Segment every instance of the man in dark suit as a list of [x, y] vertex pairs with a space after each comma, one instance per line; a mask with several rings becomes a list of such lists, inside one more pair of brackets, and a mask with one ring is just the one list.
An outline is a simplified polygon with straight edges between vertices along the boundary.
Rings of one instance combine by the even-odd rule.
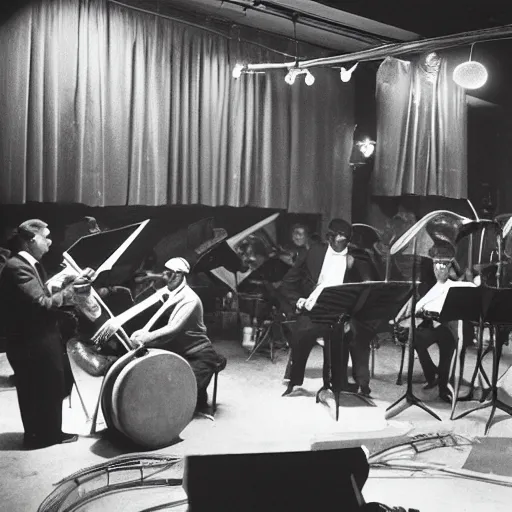
[[65, 369], [64, 356], [58, 321], [58, 308], [71, 304], [72, 296], [71, 288], [67, 287], [56, 293], [51, 294], [45, 285], [46, 275], [40, 261], [51, 245], [50, 232], [45, 222], [35, 219], [21, 223], [14, 239], [14, 253], [7, 261], [0, 280], [0, 291], [1, 309], [7, 342], [7, 357], [14, 371], [19, 405], [25, 433], [24, 442], [29, 449], [76, 441], [78, 436], [62, 432], [62, 401], [65, 395]]
[[[289, 384], [283, 396], [289, 395], [295, 387], [303, 383], [307, 359], [318, 338], [330, 336], [330, 330], [327, 326], [313, 322], [309, 314], [322, 290], [327, 286], [335, 286], [344, 283], [368, 281], [377, 279], [376, 272], [368, 258], [364, 258], [362, 253], [348, 251], [348, 246], [353, 229], [349, 223], [341, 219], [334, 219], [329, 223], [327, 237], [329, 243], [319, 243], [312, 245], [308, 251], [298, 258], [294, 265], [284, 277], [280, 290], [290, 303], [295, 305], [300, 314], [296, 323], [291, 343], [291, 363]], [[348, 350], [342, 350], [341, 344], [334, 339], [331, 345], [332, 378], [337, 381], [343, 390], [356, 391], [360, 388], [363, 394], [369, 396], [371, 391], [369, 387], [370, 376], [369, 367], [370, 343], [374, 333], [369, 327], [359, 322], [351, 321], [346, 338], [349, 344], [353, 367], [353, 375], [356, 381], [356, 385], [350, 385], [346, 378], [346, 367], [348, 363]], [[328, 385], [329, 378], [324, 356], [324, 386]], [[333, 337], [338, 337], [340, 333], [333, 332]]]

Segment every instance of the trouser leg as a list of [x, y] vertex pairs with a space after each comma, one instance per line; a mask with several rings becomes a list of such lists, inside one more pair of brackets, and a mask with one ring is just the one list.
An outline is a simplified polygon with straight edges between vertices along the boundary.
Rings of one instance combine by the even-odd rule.
[[431, 382], [435, 380], [438, 370], [437, 366], [433, 362], [428, 350], [429, 347], [436, 342], [436, 334], [434, 329], [417, 329], [415, 333], [414, 347], [418, 355], [418, 358], [427, 382]]
[[222, 366], [225, 361], [224, 357], [216, 352], [213, 347], [209, 347], [186, 357], [195, 375], [197, 386], [197, 405], [202, 406], [207, 404], [207, 389], [216, 370], [220, 366]]
[[456, 341], [451, 331], [445, 326], [442, 325], [435, 329], [437, 338], [437, 342], [439, 346], [439, 354], [438, 377], [439, 381], [438, 386], [440, 391], [446, 390], [449, 382], [451, 362], [456, 348]]
[[[339, 391], [348, 388], [348, 365], [349, 353], [350, 333], [343, 333], [341, 329], [334, 329], [331, 334], [331, 349], [330, 353], [331, 359], [330, 365], [331, 369], [331, 375], [330, 379], [334, 390]], [[324, 371], [324, 386], [327, 375]]]
[[294, 386], [303, 384], [307, 362], [311, 351], [314, 346], [319, 335], [317, 329], [313, 328], [306, 330], [301, 330], [297, 331], [292, 343], [291, 352], [290, 382], [289, 385]]
[[371, 341], [374, 335], [374, 331], [362, 324], [355, 321], [351, 323], [351, 328], [349, 340], [349, 346], [350, 354], [352, 359], [353, 373], [354, 380], [363, 390], [368, 390], [370, 381], [370, 363]]

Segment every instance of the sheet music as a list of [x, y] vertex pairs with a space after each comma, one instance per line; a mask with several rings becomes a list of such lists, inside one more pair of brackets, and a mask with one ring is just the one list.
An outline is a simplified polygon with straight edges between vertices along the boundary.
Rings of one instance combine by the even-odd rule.
[[[417, 313], [423, 310], [435, 313], [441, 313], [449, 290], [455, 287], [476, 287], [475, 283], [469, 282], [448, 280], [444, 283], [436, 283], [422, 298], [417, 301], [415, 311]], [[397, 316], [398, 320], [405, 316], [409, 316], [411, 305], [411, 300], [409, 300]], [[410, 318], [407, 318], [399, 322], [402, 327], [410, 327], [411, 323]], [[424, 320], [421, 318], [416, 320], [416, 326]]]

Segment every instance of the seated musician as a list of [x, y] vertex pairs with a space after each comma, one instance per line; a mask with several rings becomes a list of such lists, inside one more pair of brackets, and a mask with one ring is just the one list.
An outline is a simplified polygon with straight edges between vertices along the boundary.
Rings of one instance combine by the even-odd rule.
[[196, 378], [198, 389], [197, 412], [209, 413], [207, 389], [216, 369], [225, 365], [225, 358], [216, 352], [207, 334], [203, 318], [203, 307], [200, 299], [197, 295], [188, 285], [185, 277], [190, 271], [190, 264], [183, 258], [172, 258], [165, 263], [166, 270], [163, 274], [168, 290], [175, 293], [172, 309], [168, 310], [164, 315], [165, 325], [155, 324], [155, 329], [148, 332], [143, 329], [134, 332], [131, 337], [132, 341], [143, 344], [148, 347], [168, 350], [182, 356], [191, 366]]
[[[332, 219], [328, 226], [327, 243], [313, 244], [308, 251], [298, 258], [294, 265], [284, 277], [280, 290], [290, 303], [294, 303], [300, 312], [291, 341], [291, 363], [289, 384], [283, 396], [289, 395], [295, 387], [302, 385], [308, 357], [318, 337], [328, 336], [330, 330], [328, 326], [314, 322], [309, 314], [324, 287], [353, 282], [359, 282], [376, 279], [370, 261], [362, 259], [357, 253], [351, 254], [348, 247], [353, 227], [343, 219]], [[369, 365], [370, 343], [374, 333], [363, 324], [350, 321], [350, 333], [347, 333], [356, 384], [350, 385], [346, 377], [346, 367], [348, 363], [348, 352], [342, 348], [340, 343], [332, 343], [331, 349], [332, 373], [333, 380], [344, 390], [356, 392], [360, 388], [363, 394], [369, 396], [371, 391], [369, 386], [370, 378]], [[324, 386], [329, 387], [329, 377], [324, 358]]]
[[[455, 250], [451, 244], [434, 245], [428, 253], [432, 257], [436, 282], [424, 296], [420, 298], [416, 304], [417, 326], [415, 338], [415, 347], [426, 381], [423, 389], [427, 390], [438, 387], [440, 399], [451, 404], [452, 396], [448, 387], [451, 362], [455, 351], [458, 336], [457, 329], [457, 321], [439, 323], [435, 319], [440, 312], [449, 289], [455, 286], [474, 286], [473, 283], [456, 281], [450, 278], [453, 273], [453, 265], [455, 254]], [[439, 362], [437, 366], [433, 362], [428, 350], [433, 344], [437, 344], [439, 348]], [[400, 317], [405, 318], [410, 316], [410, 309], [411, 303], [409, 302]]]

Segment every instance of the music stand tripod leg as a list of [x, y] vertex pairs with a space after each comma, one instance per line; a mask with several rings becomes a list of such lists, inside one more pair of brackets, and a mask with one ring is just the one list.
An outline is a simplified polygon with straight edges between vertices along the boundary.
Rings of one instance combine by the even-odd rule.
[[[254, 347], [246, 360], [247, 361], [249, 361], [252, 357], [260, 348], [266, 340], [268, 336], [269, 331], [269, 327], [263, 331], [258, 334], [257, 335], [257, 341]], [[257, 333], [260, 330], [258, 329]]]
[[454, 384], [452, 392], [452, 406], [451, 410], [450, 419], [453, 419], [454, 415], [461, 384], [463, 370], [462, 355], [464, 349], [463, 344], [463, 340], [462, 323], [460, 320], [458, 323], [458, 339], [456, 349], [452, 360], [452, 364], [454, 379]]
[[[411, 406], [417, 406], [441, 422], [441, 418], [433, 411], [429, 408], [419, 399], [414, 395], [412, 386], [414, 362], [415, 330], [415, 320], [414, 315], [411, 319], [411, 326], [409, 336], [408, 372], [407, 373], [407, 388], [405, 394], [394, 403], [386, 409], [385, 418], [389, 419], [399, 414]], [[401, 405], [398, 409], [394, 410], [397, 405]], [[412, 307], [414, 311], [415, 304]]]

